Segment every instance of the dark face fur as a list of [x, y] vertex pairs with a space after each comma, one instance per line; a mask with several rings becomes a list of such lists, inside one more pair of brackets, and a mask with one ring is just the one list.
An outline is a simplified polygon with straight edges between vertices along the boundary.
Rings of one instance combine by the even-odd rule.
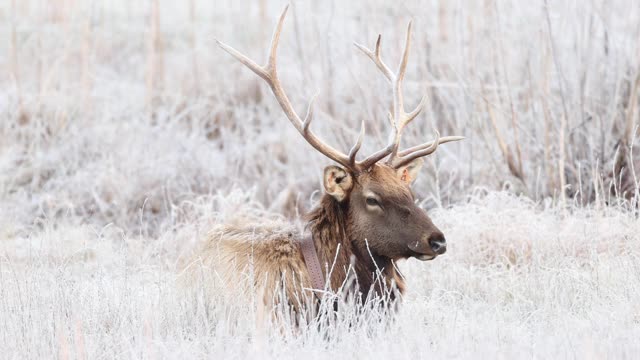
[[406, 170], [399, 172], [384, 165], [376, 165], [368, 171], [355, 175], [349, 175], [350, 187], [342, 200], [348, 202], [349, 221], [347, 227], [352, 240], [357, 247], [374, 255], [388, 258], [394, 260], [411, 257], [415, 257], [421, 260], [430, 260], [446, 252], [446, 243], [443, 234], [432, 222], [424, 210], [415, 205], [413, 194], [409, 186], [412, 178]]

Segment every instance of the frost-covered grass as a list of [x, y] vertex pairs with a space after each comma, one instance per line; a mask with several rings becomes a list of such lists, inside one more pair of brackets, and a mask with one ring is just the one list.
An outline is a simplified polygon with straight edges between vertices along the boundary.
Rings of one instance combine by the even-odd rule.
[[357, 326], [349, 327], [356, 314], [346, 312], [338, 323], [325, 327], [311, 326], [296, 330], [270, 326], [252, 304], [252, 298], [238, 299], [236, 304], [203, 301], [202, 292], [186, 292], [175, 284], [177, 259], [184, 240], [198, 237], [198, 230], [186, 224], [176, 233], [145, 239], [112, 227], [101, 229], [91, 226], [60, 224], [29, 236], [3, 240], [4, 251], [0, 271], [0, 309], [3, 324], [0, 335], [4, 358], [159, 358], [300, 358], [343, 358], [520, 357], [567, 358], [602, 357], [633, 358], [640, 348], [640, 223], [630, 214], [613, 210], [577, 210], [565, 217], [557, 209], [537, 210], [534, 204], [505, 193], [496, 193], [432, 213], [447, 235], [451, 248], [445, 256], [427, 264], [413, 260], [401, 264], [410, 289], [394, 321], [377, 322], [378, 314], [370, 312]]
[[[434, 126], [444, 135], [466, 135], [465, 142], [443, 145], [429, 162], [415, 185], [416, 194], [449, 241], [448, 254], [428, 264], [411, 260], [400, 265], [408, 281], [408, 293], [394, 321], [378, 321], [380, 313], [346, 313], [334, 324], [291, 329], [267, 323], [248, 298], [231, 305], [214, 298], [212, 302], [175, 284], [181, 266], [211, 226], [235, 217], [295, 220], [318, 199], [321, 170], [329, 162], [311, 150], [286, 120], [264, 85], [213, 44], [216, 37], [261, 60], [275, 20], [285, 2], [216, 1], [19, 1], [0, 1], [0, 76], [0, 352], [2, 359], [45, 358], [394, 358], [634, 358], [640, 350], [640, 224], [637, 213], [637, 169], [615, 155], [637, 153], [638, 100], [640, 44], [639, 5], [625, 1], [559, 2], [484, 1], [480, 2], [365, 1], [293, 2], [279, 51], [281, 74], [296, 107], [302, 111], [311, 95], [320, 92], [314, 130], [342, 150], [349, 147], [363, 118], [368, 129], [363, 154], [385, 142], [389, 89], [368, 59], [354, 51], [352, 40], [372, 46], [378, 33], [383, 33], [383, 54], [395, 67], [407, 21], [414, 18], [414, 44], [404, 89], [409, 107], [426, 91], [431, 102], [406, 133], [404, 147], [432, 136]], [[624, 199], [610, 195], [622, 185], [631, 195]]]

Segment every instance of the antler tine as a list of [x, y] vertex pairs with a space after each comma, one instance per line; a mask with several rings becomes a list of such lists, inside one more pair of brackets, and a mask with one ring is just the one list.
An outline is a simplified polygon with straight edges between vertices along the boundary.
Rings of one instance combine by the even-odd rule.
[[406, 119], [404, 125], [405, 126], [407, 125], [417, 117], [421, 112], [426, 104], [428, 99], [427, 95], [423, 95], [423, 96], [420, 101], [420, 102], [413, 111], [407, 114], [404, 115], [406, 115]]
[[[434, 141], [430, 141], [404, 150], [398, 153], [398, 157], [405, 157], [412, 153], [431, 147], [434, 143]], [[450, 142], [459, 141], [466, 138], [463, 136], [446, 136], [444, 137], [440, 137], [438, 141], [439, 144], [442, 144]]]
[[370, 167], [390, 154], [393, 150], [394, 141], [393, 140], [396, 136], [398, 130], [397, 126], [393, 125], [392, 128], [392, 132], [390, 135], [391, 140], [388, 145], [372, 154], [362, 161], [357, 164], [362, 169], [366, 169]]
[[396, 156], [403, 130], [422, 110], [426, 102], [426, 94], [421, 100], [419, 104], [414, 111], [407, 113], [404, 108], [404, 101], [402, 89], [402, 85], [406, 71], [411, 44], [412, 21], [409, 21], [405, 40], [405, 44], [401, 61], [399, 65], [395, 83], [394, 84], [393, 92], [394, 100], [394, 117], [398, 128], [390, 158], [388, 162], [391, 163]]
[[314, 96], [310, 102], [307, 114], [303, 122], [294, 109], [280, 82], [277, 72], [277, 50], [283, 25], [289, 6], [287, 5], [281, 15], [274, 31], [272, 38], [266, 65], [261, 66], [230, 46], [218, 41], [217, 42], [219, 46], [263, 79], [270, 87], [276, 99], [289, 120], [308, 143], [321, 153], [336, 162], [355, 171], [358, 171], [358, 164], [355, 163], [355, 156], [363, 140], [360, 137], [349, 156], [343, 153], [320, 140], [309, 128], [309, 126], [313, 118], [313, 105], [316, 97]]
[[311, 99], [308, 106], [307, 113], [304, 120], [302, 130], [303, 128], [303, 133], [307, 133], [310, 124], [313, 119], [314, 111], [314, 107], [315, 101], [317, 98], [318, 94], [316, 93]]
[[257, 64], [253, 61], [236, 50], [228, 45], [216, 39], [216, 43], [224, 50], [235, 58], [259, 76], [269, 83], [271, 82], [270, 74], [261, 66]]
[[404, 151], [400, 152], [391, 165], [393, 167], [397, 169], [409, 163], [418, 158], [430, 155], [431, 154], [436, 151], [439, 145], [444, 143], [462, 140], [466, 137], [460, 136], [454, 136], [440, 137], [440, 133], [435, 129], [436, 135], [436, 139], [432, 141], [410, 148]]
[[274, 78], [277, 78], [276, 67], [276, 61], [277, 49], [280, 40], [280, 36], [286, 15], [288, 11], [289, 5], [286, 5], [279, 19], [273, 34], [270, 46], [270, 50], [267, 62], [265, 68], [271, 71], [275, 75]]
[[396, 169], [400, 167], [409, 163], [415, 159], [421, 157], [426, 156], [436, 151], [439, 144], [440, 134], [437, 130], [434, 130], [436, 134], [436, 139], [427, 147], [416, 152], [405, 158], [400, 158], [396, 157], [392, 163], [390, 163], [392, 167], [396, 168]]
[[402, 128], [409, 122], [405, 119], [406, 115], [404, 109], [404, 102], [402, 90], [402, 84], [406, 71], [411, 42], [411, 37], [412, 21], [410, 21], [408, 25], [403, 54], [398, 69], [393, 89], [394, 103], [394, 117], [400, 128], [399, 134], [402, 130]]
[[381, 47], [380, 49], [381, 41], [381, 36], [379, 33], [375, 46], [375, 50], [373, 51], [362, 45], [358, 43], [354, 42], [354, 45], [370, 58], [387, 79], [389, 82], [393, 83], [395, 80], [395, 76], [381, 58]]
[[358, 151], [360, 150], [363, 140], [365, 132], [365, 124], [364, 119], [361, 124], [361, 129], [358, 137], [356, 142], [349, 152], [349, 161], [352, 167], [354, 168], [358, 167], [355, 159]]
[[403, 129], [407, 125], [420, 113], [426, 103], [426, 96], [423, 97], [416, 109], [407, 114], [404, 108], [404, 100], [402, 90], [402, 84], [406, 71], [411, 45], [411, 39], [412, 21], [408, 23], [404, 49], [401, 60], [396, 73], [392, 73], [380, 57], [380, 41], [381, 37], [379, 34], [374, 52], [359, 44], [355, 44], [358, 48], [374, 62], [385, 77], [389, 80], [393, 87], [393, 112], [390, 117], [390, 121], [392, 125], [392, 131], [389, 144], [384, 148], [375, 153], [366, 159], [361, 163], [362, 167], [367, 167], [372, 165], [376, 162], [391, 154], [389, 161], [390, 164], [396, 156]]

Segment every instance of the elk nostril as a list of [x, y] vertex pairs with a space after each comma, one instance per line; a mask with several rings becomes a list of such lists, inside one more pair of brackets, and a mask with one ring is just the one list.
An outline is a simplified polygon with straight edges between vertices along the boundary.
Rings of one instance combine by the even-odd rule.
[[438, 232], [429, 236], [429, 244], [432, 250], [437, 254], [442, 254], [446, 252], [446, 240], [443, 234]]

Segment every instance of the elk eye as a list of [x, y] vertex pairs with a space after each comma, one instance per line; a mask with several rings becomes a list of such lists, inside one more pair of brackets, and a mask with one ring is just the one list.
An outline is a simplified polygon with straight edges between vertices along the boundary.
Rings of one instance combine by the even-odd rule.
[[370, 206], [380, 206], [379, 202], [374, 198], [370, 197], [366, 198], [366, 204]]

